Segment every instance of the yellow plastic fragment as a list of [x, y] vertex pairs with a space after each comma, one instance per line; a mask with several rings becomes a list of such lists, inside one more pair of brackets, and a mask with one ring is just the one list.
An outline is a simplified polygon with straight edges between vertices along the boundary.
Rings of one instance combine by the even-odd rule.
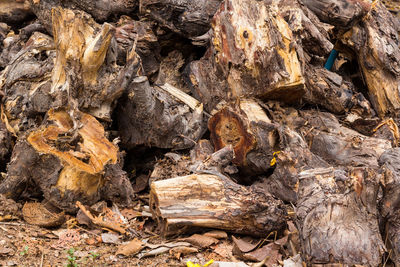
[[202, 266], [198, 264], [195, 264], [190, 261], [187, 262], [187, 267], [206, 267], [212, 264], [214, 261], [212, 258], [211, 260], [207, 262], [207, 263]]
[[271, 167], [275, 165], [276, 163], [276, 156], [282, 151], [277, 151], [273, 153], [273, 157], [270, 162], [270, 165]]

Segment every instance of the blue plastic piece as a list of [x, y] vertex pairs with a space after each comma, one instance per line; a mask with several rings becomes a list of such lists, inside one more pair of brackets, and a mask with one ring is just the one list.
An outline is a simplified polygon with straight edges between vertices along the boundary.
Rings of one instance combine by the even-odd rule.
[[325, 69], [330, 70], [331, 70], [336, 59], [338, 54], [338, 51], [334, 49], [332, 49], [332, 50], [325, 65], [324, 66]]

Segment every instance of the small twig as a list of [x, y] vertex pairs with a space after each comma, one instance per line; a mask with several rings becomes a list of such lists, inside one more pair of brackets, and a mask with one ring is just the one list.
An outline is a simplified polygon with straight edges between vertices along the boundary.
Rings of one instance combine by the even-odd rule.
[[24, 223], [10, 222], [0, 222], [0, 224], [7, 225], [11, 225], [16, 226], [27, 225]]
[[44, 255], [43, 250], [42, 253], [41, 260], [40, 267], [43, 267]]

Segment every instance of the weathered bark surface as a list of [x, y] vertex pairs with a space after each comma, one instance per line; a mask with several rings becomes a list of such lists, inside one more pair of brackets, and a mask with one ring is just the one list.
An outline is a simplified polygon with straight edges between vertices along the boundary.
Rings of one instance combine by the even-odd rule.
[[[10, 60], [0, 79], [0, 87], [3, 91], [5, 95], [3, 99], [4, 108], [2, 113], [2, 120], [6, 123], [8, 130], [17, 136], [27, 130], [40, 125], [44, 115], [51, 106], [52, 98], [50, 94], [51, 82], [51, 72], [54, 67], [54, 61], [56, 54], [53, 39], [49, 36], [39, 32], [34, 32], [26, 43]], [[20, 45], [14, 44], [17, 48]]]
[[376, 200], [379, 186], [379, 175], [374, 171], [367, 168], [347, 170], [332, 168], [320, 168], [306, 171], [299, 174], [299, 187], [298, 200], [296, 206], [297, 225], [299, 230], [303, 257], [309, 264], [326, 263], [338, 263], [351, 265], [358, 264], [370, 266], [378, 266], [381, 262], [381, 257], [385, 251], [385, 247], [379, 232]]
[[117, 107], [117, 119], [122, 145], [127, 148], [132, 148], [139, 145], [155, 146], [161, 148], [183, 149], [192, 147], [199, 140], [206, 129], [206, 127], [203, 117], [203, 105], [192, 97], [186, 94], [179, 89], [168, 84], [156, 86], [151, 86], [146, 76], [143, 76], [143, 69], [141, 66], [141, 60], [133, 51], [129, 63], [131, 76], [125, 76], [123, 84], [129, 88]]
[[303, 0], [304, 4], [312, 11], [318, 16], [321, 21], [331, 24], [343, 29], [349, 28], [360, 20], [370, 9], [370, 5], [367, 1], [359, 0]]
[[150, 205], [153, 215], [158, 221], [165, 235], [181, 233], [197, 227], [222, 229], [236, 233], [253, 235], [254, 236], [265, 236], [265, 234], [282, 228], [285, 222], [286, 211], [283, 203], [275, 199], [270, 195], [256, 188], [242, 186], [235, 183], [225, 176], [208, 174], [194, 174], [188, 176], [178, 177], [161, 181], [156, 181], [151, 184], [150, 200]]
[[142, 60], [144, 73], [148, 76], [154, 74], [159, 70], [160, 60], [160, 48], [157, 37], [153, 31], [154, 23], [149, 21], [136, 21], [126, 16], [122, 16], [117, 24], [114, 37], [118, 45], [117, 62], [120, 65], [125, 65], [129, 53], [133, 46], [136, 46], [136, 51]]
[[335, 114], [342, 114], [354, 109], [361, 115], [368, 116], [373, 116], [375, 113], [370, 104], [361, 93], [356, 93], [354, 86], [351, 82], [346, 81], [339, 75], [324, 68], [307, 65], [305, 69], [306, 85], [307, 90], [303, 99], [308, 103], [318, 105]]
[[111, 17], [114, 18], [120, 15], [128, 14], [134, 11], [137, 6], [138, 1], [134, 0], [102, 0], [98, 1], [80, 0], [65, 1], [61, 0], [29, 0], [31, 9], [36, 16], [44, 26], [45, 26], [49, 33], [51, 33], [53, 28], [52, 24], [52, 20], [51, 13], [52, 8], [59, 7], [82, 10], [90, 14], [96, 21], [103, 22]]
[[305, 111], [300, 113], [302, 118], [298, 118], [288, 123], [294, 123], [297, 130], [301, 132], [313, 153], [319, 156], [334, 166], [354, 166], [352, 167], [362, 166], [374, 168], [378, 168], [378, 158], [383, 152], [391, 147], [391, 141], [365, 136], [340, 124], [336, 118], [330, 113]]
[[259, 104], [255, 100], [249, 99], [240, 99], [239, 101], [230, 104], [223, 107], [209, 119], [208, 126], [210, 133], [210, 138], [216, 151], [228, 145], [233, 145], [235, 153], [235, 157], [232, 162], [241, 168], [245, 173], [252, 174], [258, 174], [265, 173], [270, 167], [270, 163], [274, 152], [279, 150], [278, 139], [277, 126], [273, 124]]
[[382, 166], [383, 180], [382, 178], [383, 192], [383, 197], [381, 201], [380, 210], [382, 216], [384, 217], [386, 226], [384, 236], [387, 236], [388, 243], [388, 247], [391, 251], [390, 257], [397, 266], [400, 264], [400, 226], [399, 222], [400, 214], [400, 196], [399, 192], [400, 188], [400, 148], [395, 148], [387, 151], [381, 156], [379, 161]]
[[31, 10], [30, 7], [29, 1], [4, 0], [0, 2], [0, 22], [4, 22], [8, 24], [16, 24], [24, 22], [26, 20], [33, 15]]
[[280, 99], [287, 102], [297, 101], [304, 93], [304, 81], [290, 28], [283, 18], [278, 13], [275, 5], [266, 5], [261, 1], [256, 2], [248, 0], [244, 1], [230, 0], [223, 3], [213, 18], [213, 32], [210, 50], [202, 60], [192, 63], [189, 67], [188, 80], [194, 95], [204, 103], [207, 103], [207, 110], [211, 111], [215, 103], [214, 97], [220, 100], [234, 99], [241, 96], [253, 96], [267, 98]]
[[311, 152], [307, 144], [299, 134], [288, 127], [283, 127], [279, 129], [279, 145], [281, 149], [274, 157], [276, 161], [272, 175], [265, 177], [260, 177], [260, 181], [256, 183], [277, 198], [287, 202], [296, 203], [298, 190], [298, 174], [302, 171], [308, 169], [322, 167], [329, 167], [328, 163], [316, 155]]
[[367, 16], [358, 24], [342, 36], [341, 42], [355, 51], [359, 65], [361, 69], [369, 91], [369, 95], [371, 102], [378, 114], [382, 117], [388, 114], [394, 114], [399, 110], [400, 106], [399, 83], [400, 85], [400, 68], [398, 63], [400, 60], [400, 40], [396, 27], [397, 23], [395, 19], [379, 1], [375, 2]]
[[300, 54], [303, 49], [309, 54], [321, 56], [325, 56], [331, 52], [333, 45], [329, 39], [329, 35], [327, 31], [330, 26], [321, 22], [316, 15], [312, 12], [304, 5], [297, 0], [283, 0], [278, 2], [279, 10], [285, 20], [288, 24], [296, 39], [297, 46], [296, 47], [297, 53]]
[[[9, 197], [16, 198], [23, 192], [30, 181], [34, 182], [42, 191], [46, 200], [56, 206], [69, 211], [75, 210], [75, 202], [79, 200], [90, 205], [102, 198], [113, 198], [115, 189], [120, 184], [119, 190], [120, 202], [125, 204], [130, 203], [133, 197], [133, 192], [125, 172], [122, 176], [117, 160], [118, 148], [105, 138], [103, 126], [91, 115], [83, 113], [79, 114], [82, 127], [74, 132], [70, 132], [73, 128], [73, 120], [68, 112], [51, 110], [47, 114], [48, 118], [42, 126], [32, 131], [24, 138], [20, 138], [13, 151], [12, 160], [8, 167], [7, 179], [0, 184], [0, 192]], [[105, 189], [111, 181], [113, 192], [109, 192]], [[111, 169], [104, 172], [107, 165], [115, 166]]]
[[186, 37], [191, 38], [205, 34], [210, 29], [211, 20], [214, 14], [220, 5], [221, 0], [201, 0], [197, 1], [185, 0], [142, 0], [139, 7], [142, 15], [150, 15], [151, 18], [159, 22], [161, 25], [166, 27], [174, 32], [184, 35]]

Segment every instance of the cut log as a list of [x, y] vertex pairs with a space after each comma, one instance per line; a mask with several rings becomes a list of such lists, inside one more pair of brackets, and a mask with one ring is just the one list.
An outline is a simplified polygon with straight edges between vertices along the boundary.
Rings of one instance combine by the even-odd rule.
[[339, 263], [347, 265], [357, 265], [378, 266], [381, 262], [381, 257], [386, 250], [380, 234], [378, 224], [378, 217], [376, 200], [379, 186], [379, 175], [369, 168], [345, 170], [333, 168], [320, 168], [306, 171], [299, 174], [299, 188], [298, 199], [295, 210], [300, 237], [303, 258], [309, 264], [318, 264]]
[[275, 5], [267, 6], [262, 1], [240, 0], [230, 0], [224, 2], [213, 18], [213, 31], [211, 48], [202, 60], [194, 62], [189, 66], [188, 75], [188, 81], [195, 97], [204, 103], [208, 103], [207, 110], [211, 111], [215, 102], [214, 98], [227, 101], [242, 96], [253, 96], [265, 98], [279, 99], [288, 102], [293, 102], [299, 99], [304, 93], [304, 81], [299, 62], [292, 33], [288, 25], [277, 11]]
[[302, 171], [308, 169], [322, 167], [329, 167], [329, 164], [318, 156], [312, 153], [304, 139], [296, 132], [287, 127], [283, 127], [279, 129], [279, 139], [281, 150], [274, 156], [275, 160], [273, 174], [267, 177], [263, 176], [259, 177], [259, 181], [256, 182], [256, 185], [270, 193], [275, 197], [286, 202], [296, 203], [299, 183], [298, 182], [298, 174]]
[[302, 111], [300, 118], [289, 118], [287, 122], [290, 125], [298, 125], [293, 127], [302, 134], [309, 145], [311, 152], [319, 156], [334, 166], [348, 166], [359, 167], [363, 166], [373, 168], [379, 168], [378, 159], [384, 151], [392, 147], [390, 141], [371, 137], [365, 136], [340, 124], [336, 118], [331, 114], [323, 112], [311, 111]]
[[312, 66], [313, 65], [306, 64], [305, 70], [306, 84], [306, 93], [303, 98], [306, 103], [317, 105], [324, 108], [329, 111], [336, 114], [342, 114], [354, 110], [360, 115], [365, 116], [374, 116], [375, 112], [368, 101], [361, 93], [357, 93], [352, 83], [344, 80], [341, 76], [324, 68]]
[[395, 148], [387, 151], [381, 156], [379, 161], [382, 166], [383, 180], [382, 178], [383, 192], [383, 197], [380, 204], [380, 211], [385, 223], [385, 228], [384, 235], [387, 240], [388, 250], [391, 250], [390, 257], [397, 267], [400, 265], [400, 226], [399, 222], [400, 214], [400, 175], [400, 148]]
[[193, 38], [204, 34], [211, 28], [211, 20], [214, 14], [217, 10], [222, 0], [201, 0], [197, 1], [185, 0], [142, 0], [139, 7], [142, 15], [150, 15], [151, 18], [159, 22], [162, 26], [166, 27], [172, 31], [183, 35], [188, 38]]
[[[8, 167], [7, 177], [0, 185], [0, 193], [15, 199], [23, 192], [30, 181], [34, 182], [42, 191], [46, 200], [55, 206], [73, 212], [76, 208], [74, 203], [78, 200], [89, 205], [93, 204], [102, 198], [116, 200], [115, 195], [116, 188], [118, 189], [119, 201], [123, 204], [129, 204], [133, 197], [133, 191], [126, 174], [117, 163], [118, 150], [117, 146], [105, 139], [103, 126], [91, 115], [84, 113], [79, 113], [79, 121], [82, 127], [74, 132], [70, 132], [73, 128], [73, 121], [69, 113], [62, 110], [57, 111], [52, 109], [47, 114], [48, 118], [41, 127], [33, 130], [24, 138], [20, 138], [13, 151], [12, 160]], [[112, 189], [110, 193], [106, 188]], [[112, 183], [111, 187], [107, 183]]]
[[317, 16], [301, 3], [297, 0], [282, 0], [278, 2], [279, 10], [285, 20], [288, 24], [293, 33], [296, 38], [297, 47], [296, 48], [299, 55], [301, 50], [305, 50], [308, 54], [321, 56], [323, 57], [328, 55], [333, 48], [333, 45], [329, 39], [329, 35], [327, 30], [331, 27], [320, 21]]
[[146, 76], [143, 76], [143, 70], [139, 56], [132, 50], [129, 63], [131, 76], [125, 76], [123, 84], [129, 87], [124, 96], [119, 103], [117, 109], [117, 119], [122, 145], [128, 149], [140, 145], [154, 146], [161, 148], [183, 149], [193, 147], [201, 137], [205, 131], [206, 127], [203, 116], [203, 105], [198, 101], [172, 85], [167, 84], [156, 86], [151, 86]]
[[344, 29], [349, 28], [360, 20], [370, 9], [370, 5], [367, 1], [359, 0], [303, 0], [304, 4], [312, 11], [318, 16], [321, 21], [334, 25], [339, 28]]
[[368, 87], [369, 97], [374, 108], [381, 117], [390, 114], [395, 114], [400, 108], [400, 96], [399, 92], [400, 76], [400, 70], [398, 62], [400, 62], [400, 41], [398, 33], [395, 27], [396, 23], [395, 19], [380, 1], [375, 1], [368, 15], [358, 24], [349, 31], [344, 34], [340, 40], [346, 46], [354, 50], [357, 56], [358, 63]]
[[235, 157], [232, 162], [238, 166], [246, 173], [254, 175], [264, 173], [270, 169], [270, 163], [273, 156], [274, 152], [279, 150], [277, 126], [273, 124], [259, 104], [255, 100], [249, 99], [242, 99], [235, 103], [232, 103], [223, 107], [211, 117], [208, 123], [208, 127], [210, 131], [210, 138], [216, 151], [231, 144], [234, 147]]
[[[8, 130], [16, 136], [27, 130], [40, 125], [44, 115], [51, 106], [52, 97], [50, 96], [51, 78], [51, 72], [54, 66], [55, 53], [53, 39], [49, 36], [39, 32], [35, 32], [29, 39], [22, 49], [17, 52], [11, 59], [2, 74], [2, 80], [0, 77], [0, 89], [3, 90], [5, 95], [3, 99], [2, 120], [6, 123]], [[20, 47], [16, 42], [15, 46]], [[19, 41], [24, 42], [18, 37]]]
[[51, 12], [52, 8], [60, 7], [74, 9], [78, 9], [86, 12], [93, 16], [95, 20], [99, 22], [103, 22], [111, 17], [115, 18], [121, 15], [126, 14], [133, 12], [138, 5], [136, 0], [102, 0], [98, 1], [80, 0], [65, 1], [59, 0], [29, 0], [31, 9], [36, 16], [51, 34], [52, 30], [52, 21]]
[[187, 176], [179, 177], [151, 183], [150, 202], [150, 207], [153, 215], [157, 220], [161, 228], [164, 235], [169, 235], [183, 233], [198, 228], [213, 228], [226, 230], [231, 232], [256, 236], [264, 236], [269, 232], [281, 229], [285, 223], [286, 211], [283, 203], [277, 200], [264, 192], [260, 192], [250, 187], [244, 187], [233, 182], [228, 178], [222, 175], [202, 174], [195, 174]]

